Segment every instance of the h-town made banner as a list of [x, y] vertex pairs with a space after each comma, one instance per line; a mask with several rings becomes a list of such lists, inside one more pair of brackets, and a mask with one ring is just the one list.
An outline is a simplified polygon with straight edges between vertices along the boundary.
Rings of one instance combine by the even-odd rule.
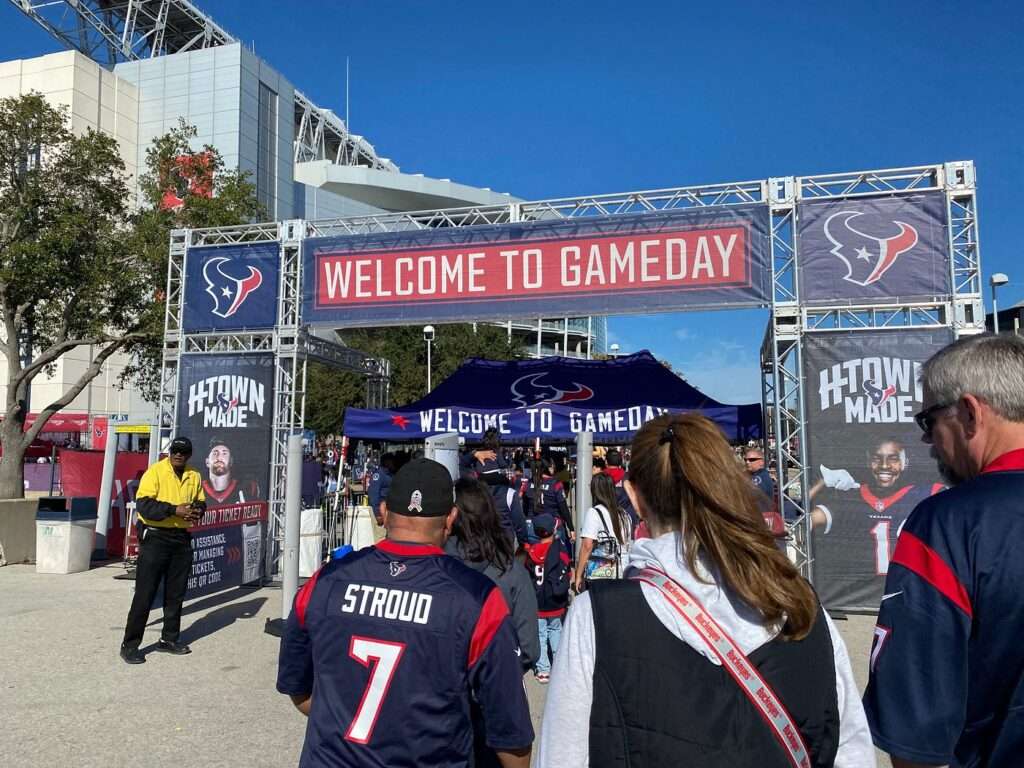
[[619, 314], [703, 308], [760, 306], [770, 297], [770, 242], [768, 206], [751, 204], [642, 214], [318, 238], [304, 240], [304, 323], [362, 326], [426, 321], [487, 320], [551, 315]]
[[812, 581], [825, 607], [838, 610], [877, 611], [895, 544], [904, 522], [918, 503], [945, 488], [913, 417], [922, 408], [922, 392], [918, 377], [921, 364], [953, 339], [949, 329], [924, 330], [892, 329], [871, 331], [807, 333], [803, 342], [809, 474], [809, 507], [812, 518]]

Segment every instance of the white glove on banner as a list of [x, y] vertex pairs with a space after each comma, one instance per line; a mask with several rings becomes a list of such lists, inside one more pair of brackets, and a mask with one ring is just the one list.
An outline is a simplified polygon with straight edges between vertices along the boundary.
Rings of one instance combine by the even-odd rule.
[[818, 465], [824, 482], [827, 487], [841, 491], [845, 491], [857, 489], [861, 486], [850, 474], [846, 469], [830, 469], [823, 465]]

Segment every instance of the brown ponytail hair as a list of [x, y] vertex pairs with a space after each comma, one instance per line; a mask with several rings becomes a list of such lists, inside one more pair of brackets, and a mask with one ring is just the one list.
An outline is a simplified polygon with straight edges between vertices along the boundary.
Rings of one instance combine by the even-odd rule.
[[807, 636], [815, 621], [818, 605], [816, 595], [784, 553], [780, 551], [759, 510], [755, 488], [735, 459], [732, 450], [716, 425], [706, 417], [691, 413], [663, 415], [645, 424], [634, 437], [628, 481], [660, 528], [682, 531], [686, 564], [695, 575], [697, 557], [702, 551], [717, 568], [727, 586], [748, 605], [759, 611], [766, 625], [783, 623], [782, 635], [797, 640]]

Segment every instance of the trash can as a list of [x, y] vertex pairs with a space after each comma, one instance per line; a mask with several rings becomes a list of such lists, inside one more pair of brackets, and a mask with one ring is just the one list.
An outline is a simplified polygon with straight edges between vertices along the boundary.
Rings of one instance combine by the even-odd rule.
[[36, 573], [67, 574], [88, 570], [93, 549], [97, 512], [96, 498], [86, 497], [44, 497], [39, 499], [36, 519]]

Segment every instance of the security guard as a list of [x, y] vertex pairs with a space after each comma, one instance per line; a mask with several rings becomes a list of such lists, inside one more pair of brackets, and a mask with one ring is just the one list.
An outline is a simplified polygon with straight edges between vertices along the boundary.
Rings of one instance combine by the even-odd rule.
[[187, 645], [179, 642], [181, 611], [192, 561], [191, 537], [187, 529], [201, 518], [206, 507], [200, 472], [186, 465], [193, 452], [191, 440], [177, 436], [170, 444], [168, 457], [149, 467], [142, 477], [136, 495], [138, 515], [139, 547], [134, 598], [128, 616], [120, 656], [128, 664], [140, 664], [146, 660], [139, 648], [149, 616], [150, 607], [162, 578], [164, 582], [164, 610], [162, 635], [155, 649], [176, 655], [191, 653]]

